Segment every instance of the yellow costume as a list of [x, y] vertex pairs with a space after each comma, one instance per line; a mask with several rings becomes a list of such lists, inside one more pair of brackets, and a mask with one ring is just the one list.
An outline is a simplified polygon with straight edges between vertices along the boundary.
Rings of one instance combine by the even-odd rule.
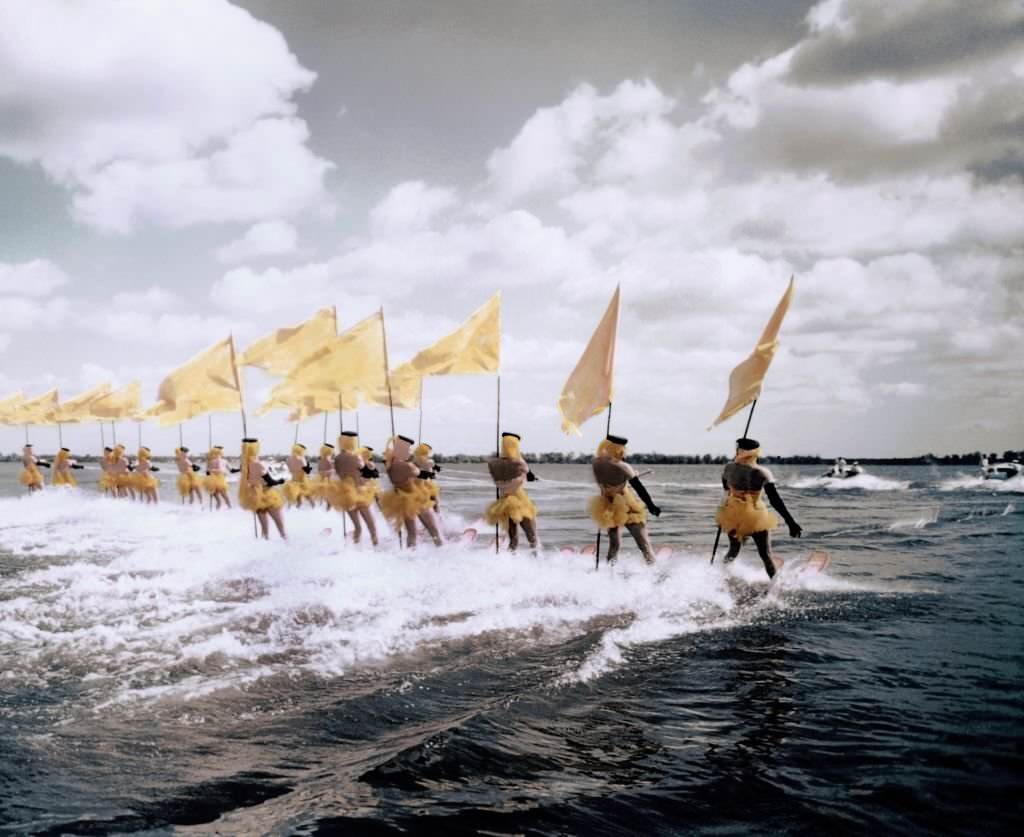
[[[183, 498], [189, 497], [193, 491], [199, 491], [203, 486], [203, 480], [197, 472], [191, 469], [185, 472], [179, 473], [176, 483], [179, 495]], [[186, 455], [187, 451], [179, 447], [175, 450], [176, 458], [180, 458]]]
[[[358, 508], [370, 505], [376, 497], [376, 489], [371, 480], [363, 480], [354, 475], [360, 461], [354, 457], [359, 457], [358, 437], [350, 434], [343, 434], [338, 437], [338, 449], [342, 452], [336, 461], [342, 463], [336, 467], [340, 471], [338, 480], [329, 482], [327, 490], [327, 497], [330, 504], [336, 511], [353, 511]], [[354, 473], [343, 473], [349, 469]]]
[[[130, 472], [125, 472], [112, 475], [114, 486], [118, 489], [134, 489], [135, 485], [135, 475]], [[112, 456], [113, 462], [117, 462], [125, 455], [125, 449], [123, 445], [119, 444], [115, 446]]]
[[148, 466], [151, 454], [147, 447], [143, 447], [139, 449], [137, 457], [137, 470], [132, 476], [132, 483], [137, 491], [144, 491], [157, 489], [159, 485], [158, 479], [148, 471], [141, 468], [144, 463]]
[[[312, 497], [324, 500], [330, 503], [330, 490], [334, 481], [330, 476], [333, 472], [333, 465], [332, 463], [330, 472], [329, 470], [326, 477], [324, 470], [318, 469], [318, 475], [310, 481], [311, 485], [310, 489]], [[334, 447], [324, 441], [319, 450], [319, 458], [321, 463], [329, 460], [333, 463]]]
[[258, 441], [254, 439], [245, 439], [242, 444], [241, 469], [238, 498], [240, 506], [247, 511], [260, 512], [282, 507], [284, 502], [280, 492], [265, 485], [260, 478], [254, 485], [250, 480], [250, 468], [258, 461], [259, 447]]
[[[289, 505], [295, 505], [301, 498], [311, 498], [315, 496], [315, 487], [305, 472], [292, 473], [291, 480], [285, 483], [283, 490], [284, 496]], [[293, 456], [304, 457], [306, 449], [304, 445], [295, 443], [292, 448], [291, 452]]]
[[[730, 486], [727, 495], [720, 505], [716, 515], [716, 523], [728, 534], [741, 540], [756, 532], [771, 530], [778, 527], [780, 521], [765, 504], [762, 495], [763, 489], [745, 490]], [[750, 450], [738, 450], [735, 461], [745, 466], [756, 467], [761, 448]]]
[[[209, 494], [220, 492], [226, 493], [228, 489], [227, 477], [226, 473], [216, 472], [212, 472], [207, 475], [203, 481], [203, 485]], [[215, 446], [208, 451], [207, 460], [207, 469], [209, 470], [210, 462], [223, 456], [223, 448], [219, 446]]]
[[54, 472], [52, 482], [53, 486], [62, 486], [77, 487], [77, 481], [71, 473], [65, 470], [70, 465], [70, 451], [65, 448], [61, 448], [54, 459], [53, 466]]
[[[419, 469], [410, 461], [401, 461], [394, 463], [394, 439], [391, 439], [384, 454], [384, 461], [394, 486], [380, 495], [380, 508], [385, 517], [396, 526], [400, 526], [403, 521], [416, 519], [420, 514], [432, 508], [432, 501], [429, 495], [418, 483], [423, 482], [415, 477]], [[393, 466], [406, 472], [400, 485], [394, 485]]]
[[[610, 529], [637, 524], [642, 525], [647, 523], [647, 509], [631, 487], [624, 483], [619, 486], [602, 485], [600, 495], [591, 499], [589, 506], [590, 515], [600, 529]], [[606, 438], [600, 444], [597, 451], [597, 458], [606, 458], [615, 462], [622, 462], [625, 457], [625, 446], [614, 442]]]
[[32, 464], [25, 465], [19, 475], [19, 483], [27, 488], [34, 489], [42, 488], [44, 484], [44, 480], [43, 476], [35, 462], [30, 463]]
[[[534, 520], [537, 515], [537, 508], [528, 495], [524, 487], [520, 487], [512, 493], [499, 498], [489, 505], [485, 512], [485, 518], [490, 525], [502, 524], [507, 528], [510, 522], [518, 524], [525, 520]], [[502, 459], [519, 461], [523, 464], [521, 476], [525, 477], [528, 469], [521, 455], [519, 438], [510, 434], [504, 434], [501, 440]]]
[[[432, 467], [434, 461], [429, 458], [432, 452], [432, 446], [422, 442], [413, 451], [414, 462], [420, 467], [427, 471], [428, 467], [423, 464], [429, 462], [429, 466]], [[418, 481], [421, 483], [421, 489], [426, 493], [430, 500], [432, 505], [437, 505], [439, 501], [440, 491], [440, 486], [435, 478]]]
[[105, 493], [114, 491], [116, 487], [116, 481], [108, 469], [112, 463], [112, 449], [105, 448], [101, 458], [101, 473], [99, 478], [97, 487], [101, 493]]

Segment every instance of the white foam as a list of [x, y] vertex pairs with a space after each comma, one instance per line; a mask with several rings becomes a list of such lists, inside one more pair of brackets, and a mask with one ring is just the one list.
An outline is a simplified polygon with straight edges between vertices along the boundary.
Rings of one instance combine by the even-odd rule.
[[969, 475], [960, 473], [954, 478], [944, 480], [938, 484], [939, 491], [976, 490], [1004, 493], [1024, 493], [1024, 475], [1017, 476], [1006, 480], [985, 479], [977, 475]]
[[886, 527], [888, 531], [897, 531], [907, 529], [922, 529], [937, 524], [940, 511], [939, 506], [929, 510], [924, 514], [917, 517], [902, 519], [893, 522]]
[[866, 491], [881, 491], [904, 490], [909, 489], [910, 481], [895, 480], [878, 477], [867, 473], [848, 478], [812, 477], [799, 478], [788, 483], [789, 488], [811, 488], [820, 487], [830, 490], [845, 490], [858, 489]]

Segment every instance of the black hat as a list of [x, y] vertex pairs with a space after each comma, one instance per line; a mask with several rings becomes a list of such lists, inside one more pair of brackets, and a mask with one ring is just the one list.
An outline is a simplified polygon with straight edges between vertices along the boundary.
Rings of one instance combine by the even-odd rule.
[[397, 438], [406, 442], [410, 444], [415, 444], [415, 440], [406, 436], [398, 434]]
[[348, 437], [357, 437], [358, 435], [359, 434], [354, 431], [341, 431], [340, 435]]
[[501, 437], [512, 437], [518, 440], [521, 440], [521, 436], [518, 434], [510, 432], [502, 432]]
[[182, 445], [180, 448], [181, 452], [188, 453], [190, 449], [187, 447]]
[[624, 446], [628, 444], [628, 438], [611, 434], [608, 434], [606, 437], [607, 441], [617, 445]]
[[333, 449], [334, 445], [323, 441], [322, 446], [325, 447]]
[[364, 446], [367, 451], [372, 452], [374, 451], [374, 448], [370, 446]]
[[150, 452], [150, 449], [146, 446], [142, 446], [141, 445], [140, 450], [148, 452]]
[[65, 452], [70, 452], [70, 449], [66, 447], [62, 447], [61, 450]]
[[247, 437], [242, 439], [242, 443], [251, 443], [258, 442], [258, 438], [251, 438]]
[[113, 452], [113, 448], [109, 447], [104, 447], [104, 451], [107, 452]]
[[23, 446], [26, 447], [32, 447], [33, 445], [31, 443], [27, 443]]
[[736, 440], [736, 447], [741, 450], [755, 450], [759, 448], [760, 444], [758, 441], [751, 438], [744, 437]]
[[219, 445], [216, 445], [212, 446], [211, 450], [223, 450], [223, 446]]

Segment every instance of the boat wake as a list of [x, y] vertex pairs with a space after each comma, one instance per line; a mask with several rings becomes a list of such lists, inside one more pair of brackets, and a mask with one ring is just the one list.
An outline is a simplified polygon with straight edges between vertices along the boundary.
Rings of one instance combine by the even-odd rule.
[[910, 486], [910, 481], [895, 480], [879, 477], [869, 474], [860, 474], [856, 476], [847, 478], [817, 477], [803, 477], [788, 483], [789, 487], [798, 489], [819, 488], [824, 488], [828, 490], [846, 490], [859, 489], [865, 491], [880, 491], [907, 490]]

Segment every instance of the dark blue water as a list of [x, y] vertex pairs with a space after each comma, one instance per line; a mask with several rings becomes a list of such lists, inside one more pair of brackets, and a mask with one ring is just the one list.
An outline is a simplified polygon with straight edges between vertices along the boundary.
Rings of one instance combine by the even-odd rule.
[[[876, 468], [860, 489], [816, 484], [811, 469], [777, 468], [784, 497], [806, 530], [804, 542], [775, 541], [791, 567], [769, 589], [756, 556], [746, 555], [730, 572], [709, 564], [717, 468], [664, 467], [645, 479], [666, 512], [652, 527], [653, 540], [676, 549], [648, 570], [628, 548], [616, 568], [594, 572], [592, 557], [560, 555], [557, 547], [593, 538], [581, 508], [591, 490], [583, 467], [537, 467], [544, 480], [531, 489], [541, 512], [542, 556], [495, 557], [484, 534], [474, 544], [403, 555], [391, 544], [377, 553], [344, 545], [337, 516], [320, 510], [289, 515], [290, 543], [256, 544], [244, 513], [219, 514], [166, 502], [154, 510], [96, 498], [91, 491], [20, 498], [9, 466], [0, 476], [0, 641], [0, 830], [14, 834], [676, 834], [819, 833], [1016, 834], [1022, 823], [1021, 783], [1024, 778], [1024, 486], [991, 486], [953, 470]], [[443, 482], [447, 524], [454, 534], [473, 522], [488, 499], [488, 485], [475, 466], [451, 466]], [[828, 549], [833, 562], [824, 575], [799, 574], [799, 557], [812, 547]]]

